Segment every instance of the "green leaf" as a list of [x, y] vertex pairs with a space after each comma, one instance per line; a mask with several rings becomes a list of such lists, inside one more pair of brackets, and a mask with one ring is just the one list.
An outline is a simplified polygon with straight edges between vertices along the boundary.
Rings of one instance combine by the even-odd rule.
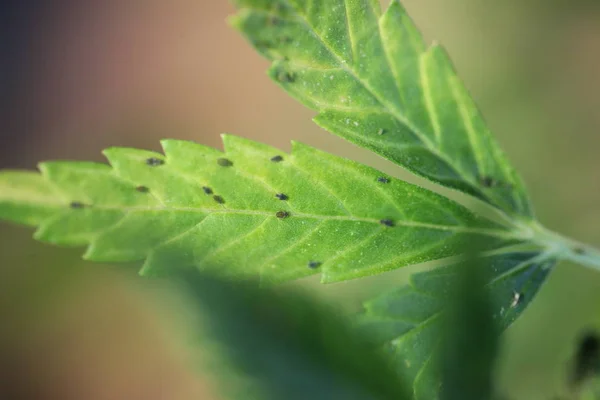
[[502, 246], [515, 241], [513, 233], [476, 215], [446, 198], [416, 186], [390, 178], [371, 168], [295, 143], [291, 154], [242, 138], [226, 135], [224, 139], [226, 153], [188, 141], [166, 140], [162, 142], [165, 154], [128, 148], [112, 148], [104, 151], [112, 166], [85, 162], [47, 162], [40, 165], [41, 173], [5, 171], [0, 173], [0, 217], [39, 227], [35, 235], [40, 241], [69, 246], [89, 246], [84, 256], [88, 260], [107, 262], [145, 261], [142, 272], [146, 274], [161, 274], [176, 265], [193, 266], [233, 276], [259, 276], [263, 285], [287, 281], [321, 272], [323, 282], [330, 282], [370, 275], [409, 265], [456, 255], [465, 244], [480, 236], [493, 238], [491, 246]]
[[233, 25], [244, 34], [260, 53], [274, 62], [268, 74], [301, 103], [319, 112], [314, 121], [322, 127], [358, 145], [369, 149], [417, 174], [448, 187], [471, 194], [511, 214], [530, 217], [532, 212], [523, 183], [499, 148], [443, 49], [437, 43], [427, 47], [418, 31], [398, 1], [394, 0], [382, 16], [378, 0], [233, 0], [240, 10], [231, 20]]
[[[412, 275], [407, 285], [387, 293], [366, 303], [364, 314], [360, 315], [358, 323], [361, 328], [370, 331], [374, 336], [374, 345], [386, 347], [394, 356], [396, 366], [408, 382], [412, 382], [415, 400], [429, 400], [437, 398], [441, 380], [439, 368], [441, 339], [446, 331], [443, 322], [443, 316], [448, 307], [447, 294], [456, 285], [460, 270], [457, 264]], [[495, 321], [499, 324], [499, 329], [505, 330], [523, 311], [538, 291], [555, 261], [537, 253], [527, 252], [490, 256], [482, 261], [490, 272], [487, 286], [490, 292]]]
[[[444, 294], [446, 301], [441, 348], [441, 382], [440, 399], [445, 400], [492, 400], [494, 369], [498, 352], [500, 331], [495, 317], [494, 307], [487, 284], [492, 279], [488, 270], [489, 260], [477, 256], [477, 249], [484, 243], [476, 243], [471, 249], [467, 249], [467, 259], [454, 267], [455, 273], [454, 286]], [[455, 367], [460, 363], [460, 368]]]
[[213, 374], [225, 398], [249, 400], [283, 400], [327, 400], [334, 399], [361, 400], [390, 399], [397, 400], [410, 399], [388, 357], [380, 351], [375, 351], [367, 345], [364, 337], [351, 328], [351, 324], [330, 306], [293, 291], [278, 292], [266, 290], [257, 290], [249, 285], [218, 280], [194, 272], [182, 276], [181, 283], [197, 306], [200, 317], [195, 341], [202, 350], [206, 372]]

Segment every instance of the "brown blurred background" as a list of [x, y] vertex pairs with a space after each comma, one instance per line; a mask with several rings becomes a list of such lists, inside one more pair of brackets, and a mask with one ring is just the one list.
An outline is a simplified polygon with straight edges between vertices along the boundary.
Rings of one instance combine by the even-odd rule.
[[[0, 168], [34, 168], [37, 161], [49, 159], [88, 159], [102, 161], [101, 149], [118, 144], [159, 150], [158, 140], [167, 137], [194, 140], [220, 148], [219, 132], [228, 132], [269, 143], [288, 151], [291, 138], [405, 176], [391, 165], [320, 130], [310, 120], [313, 113], [295, 102], [266, 78], [267, 64], [224, 21], [234, 10], [225, 0], [4, 0], [0, 6], [0, 106]], [[445, 45], [501, 144], [527, 182], [540, 219], [550, 228], [600, 246], [600, 182], [598, 178], [600, 139], [600, 1], [588, 0], [509, 0], [501, 2], [478, 0], [403, 0], [406, 7], [429, 41], [435, 39]], [[63, 399], [163, 399], [212, 398], [212, 387], [189, 367], [189, 356], [171, 340], [173, 331], [163, 323], [174, 310], [160, 306], [153, 291], [139, 285], [132, 267], [90, 265], [79, 261], [81, 249], [58, 249], [32, 242], [30, 230], [2, 223], [0, 233], [0, 398]], [[500, 387], [518, 399], [547, 399], [562, 389], [564, 368], [576, 336], [588, 326], [600, 326], [600, 275], [577, 266], [564, 264], [555, 271], [539, 297], [505, 337], [506, 351], [498, 371]], [[318, 293], [356, 306], [361, 299], [404, 280], [407, 270], [384, 277], [315, 288]]]

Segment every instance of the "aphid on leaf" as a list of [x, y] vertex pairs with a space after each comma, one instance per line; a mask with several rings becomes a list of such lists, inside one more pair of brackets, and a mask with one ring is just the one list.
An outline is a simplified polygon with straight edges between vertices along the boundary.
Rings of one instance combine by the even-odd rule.
[[273, 162], [277, 163], [283, 161], [283, 157], [279, 155], [277, 155], [273, 157], [270, 160]]
[[481, 185], [487, 188], [491, 188], [492, 187], [497, 186], [498, 182], [493, 178], [489, 176], [482, 176], [481, 178], [480, 176], [480, 181]]
[[226, 158], [221, 158], [217, 159], [218, 166], [219, 165], [223, 167], [229, 167], [233, 165], [232, 161]]
[[213, 196], [214, 201], [220, 204], [224, 204], [225, 202], [225, 201], [222, 196], [216, 195]]
[[146, 164], [149, 166], [159, 166], [164, 164], [164, 160], [155, 157], [151, 157], [151, 158], [146, 159]]
[[276, 217], [280, 219], [284, 219], [289, 217], [290, 215], [290, 213], [286, 211], [279, 211], [276, 213]]
[[383, 183], [389, 183], [389, 179], [385, 177], [378, 177], [377, 180], [378, 182]]
[[389, 227], [393, 227], [394, 226], [394, 222], [390, 219], [383, 219], [379, 221], [381, 222], [380, 223], [385, 226]]
[[280, 25], [281, 21], [281, 19], [277, 16], [270, 14], [267, 20], [267, 24], [270, 26], [275, 26]]
[[136, 191], [140, 192], [141, 193], [147, 193], [149, 192], [149, 188], [145, 186], [144, 186], [141, 185], [136, 187]]
[[312, 269], [316, 269], [320, 267], [322, 263], [317, 261], [309, 261], [308, 266], [308, 268]]
[[70, 203], [70, 208], [75, 209], [82, 209], [86, 207], [87, 206], [83, 203], [78, 201], [74, 201]]
[[203, 185], [202, 189], [205, 194], [209, 195], [213, 194], [213, 190], [211, 188], [204, 186]]
[[510, 307], [513, 308], [517, 307], [524, 299], [524, 293], [514, 292], [512, 301]]
[[274, 196], [280, 200], [284, 201], [289, 199], [289, 198], [286, 194], [280, 193], [278, 193]]
[[387, 131], [384, 129], [382, 128], [378, 130], [377, 134], [380, 135], [384, 135]]
[[286, 83], [291, 83], [295, 81], [295, 77], [296, 78], [294, 73], [292, 73], [284, 71], [280, 71], [277, 75], [277, 79], [281, 82]]

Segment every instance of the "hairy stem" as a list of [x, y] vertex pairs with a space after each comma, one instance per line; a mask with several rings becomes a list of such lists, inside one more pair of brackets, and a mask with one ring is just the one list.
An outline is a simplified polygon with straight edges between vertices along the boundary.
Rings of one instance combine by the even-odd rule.
[[600, 271], [600, 250], [594, 247], [577, 241], [550, 230], [535, 222], [528, 225], [526, 229], [529, 229], [531, 234], [531, 241], [543, 247], [548, 256], [553, 256], [559, 259], [574, 262], [581, 265]]

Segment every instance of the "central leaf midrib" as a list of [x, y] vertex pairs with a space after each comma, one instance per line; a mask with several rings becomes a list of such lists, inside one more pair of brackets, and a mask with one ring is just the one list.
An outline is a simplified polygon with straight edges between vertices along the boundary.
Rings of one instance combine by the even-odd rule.
[[[277, 218], [275, 211], [251, 210], [217, 209], [210, 208], [190, 207], [129, 207], [107, 206], [96, 206], [89, 206], [91, 210], [116, 211], [120, 211], [125, 213], [136, 212], [194, 212], [208, 215], [213, 214], [224, 214], [255, 215], [266, 216]], [[505, 239], [517, 239], [513, 232], [490, 228], [473, 228], [466, 226], [439, 225], [413, 221], [395, 220], [393, 222], [395, 226], [409, 227], [449, 231], [460, 233], [469, 233], [478, 234]], [[314, 219], [323, 221], [330, 220], [358, 222], [363, 222], [381, 225], [381, 219], [354, 216], [334, 215], [320, 215], [316, 214], [293, 212], [288, 218], [299, 218]], [[394, 229], [394, 227], [389, 227], [389, 229]]]

